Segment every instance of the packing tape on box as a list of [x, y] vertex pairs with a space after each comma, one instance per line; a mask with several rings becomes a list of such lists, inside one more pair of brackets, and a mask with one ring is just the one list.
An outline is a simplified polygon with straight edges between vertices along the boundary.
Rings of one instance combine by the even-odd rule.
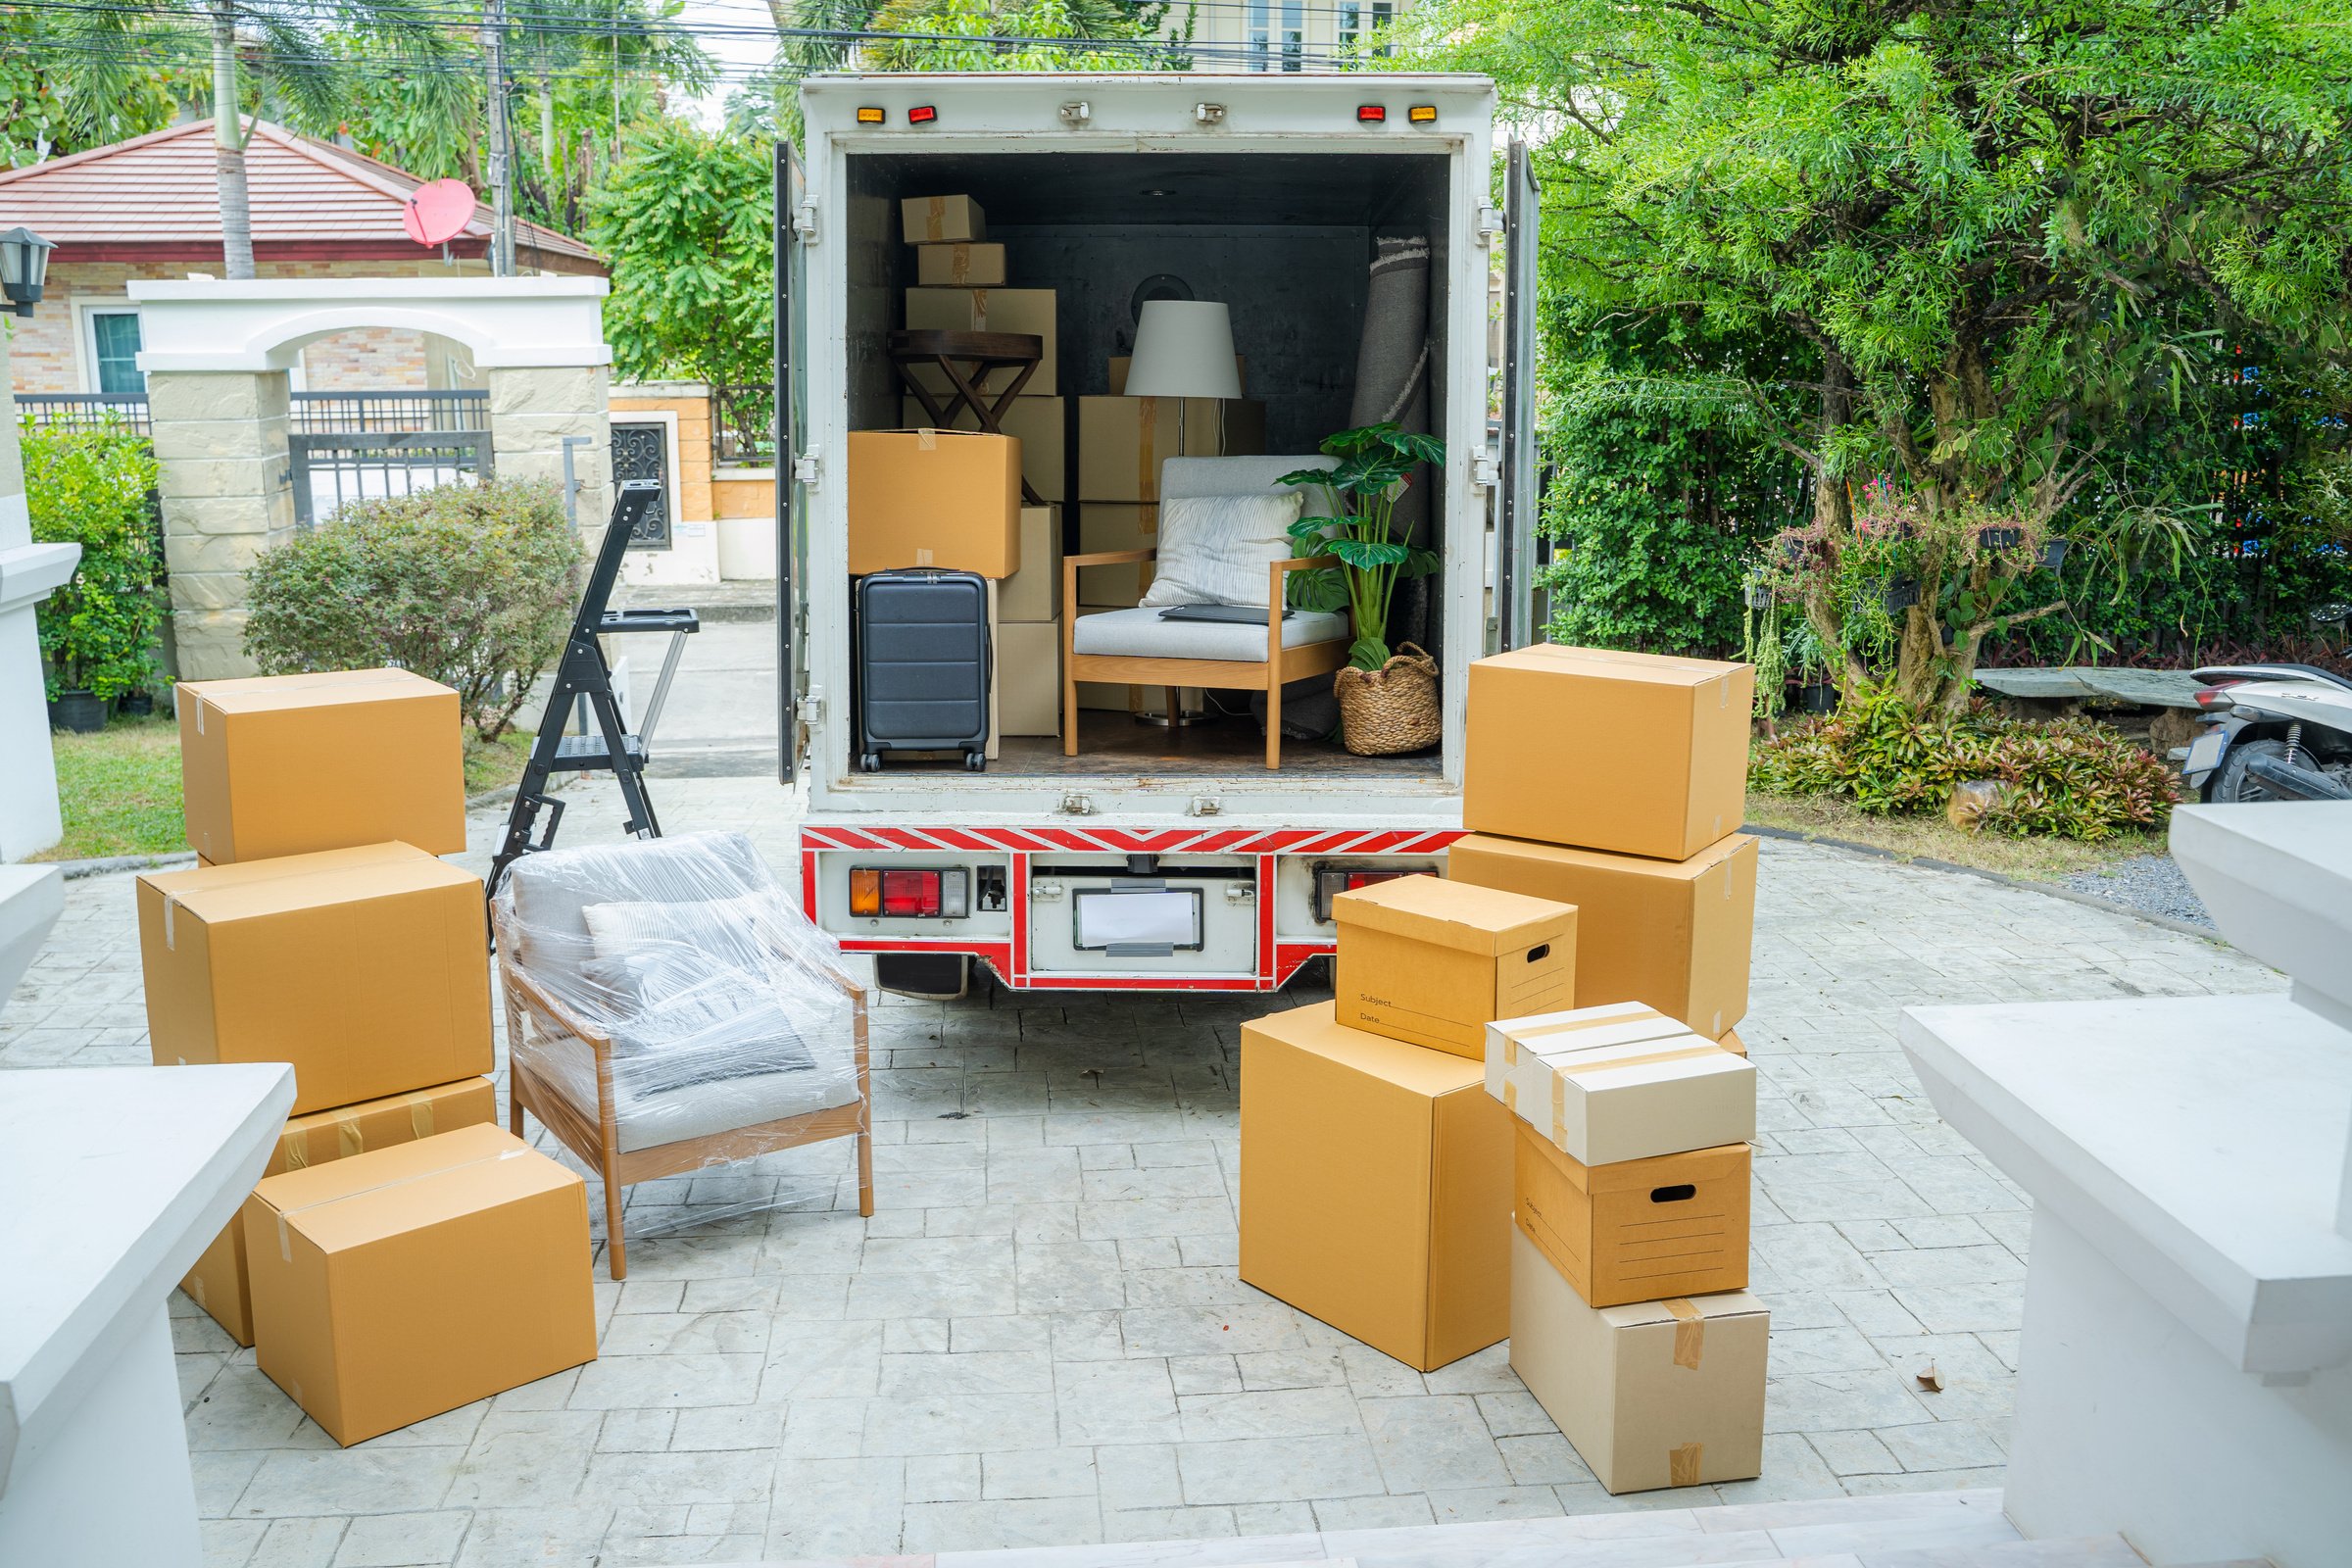
[[435, 1135], [436, 1129], [434, 1103], [429, 1092], [418, 1091], [409, 1096], [411, 1128], [414, 1136], [418, 1141]]
[[208, 1309], [206, 1281], [201, 1274], [191, 1273], [182, 1282], [182, 1287], [200, 1308]]
[[966, 285], [971, 268], [971, 247], [967, 244], [958, 244], [953, 247], [950, 256], [950, 281], [956, 286]]
[[1142, 501], [1154, 504], [1159, 500], [1156, 489], [1158, 466], [1155, 455], [1155, 436], [1158, 399], [1154, 397], [1138, 398], [1139, 435], [1138, 458], [1139, 466], [1135, 492]]
[[1515, 1045], [1516, 1040], [1574, 1033], [1589, 1029], [1656, 1020], [1672, 1023], [1680, 1023], [1651, 1007], [1637, 1013], [1612, 1012], [1603, 1016], [1572, 1017], [1561, 1021], [1520, 1027], [1504, 1038]]
[[1703, 1353], [1704, 1318], [1688, 1298], [1675, 1298], [1663, 1300], [1660, 1304], [1675, 1320], [1672, 1360], [1674, 1365], [1695, 1370], [1699, 1367]]
[[929, 452], [936, 450], [938, 444], [937, 440], [938, 430], [933, 427], [923, 427], [915, 431], [918, 441], [918, 451]]
[[348, 1157], [366, 1152], [365, 1132], [358, 1116], [348, 1111], [338, 1111], [335, 1116], [339, 1157]]
[[461, 1163], [417, 1172], [309, 1203], [274, 1211], [281, 1260], [291, 1263], [289, 1218], [294, 1215], [428, 1178], [439, 1176], [477, 1165], [529, 1155], [534, 1152], [525, 1147], [504, 1151]]
[[944, 237], [946, 204], [947, 198], [942, 196], [927, 197], [926, 205], [925, 225], [926, 238], [936, 241]]
[[973, 330], [988, 330], [988, 288], [975, 288], [970, 290], [972, 298], [970, 318]]
[[[1722, 1049], [1711, 1042], [1703, 1042], [1699, 1045], [1622, 1057], [1548, 1063], [1555, 1075], [1555, 1087], [1562, 1077], [1596, 1073], [1609, 1070], [1681, 1060], [1697, 1059], [1719, 1053]], [[1555, 1088], [1555, 1101], [1562, 1091]]]
[[1703, 1444], [1691, 1443], [1675, 1446], [1669, 1450], [1669, 1487], [1686, 1487], [1697, 1485], [1702, 1471]]

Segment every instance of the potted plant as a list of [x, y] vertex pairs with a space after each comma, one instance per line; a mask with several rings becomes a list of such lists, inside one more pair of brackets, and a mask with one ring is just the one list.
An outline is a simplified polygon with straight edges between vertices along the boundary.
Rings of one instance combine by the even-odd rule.
[[1829, 662], [1818, 636], [1809, 621], [1799, 617], [1787, 634], [1784, 658], [1787, 668], [1792, 672], [1795, 691], [1794, 706], [1798, 711], [1809, 714], [1824, 714], [1834, 711], [1838, 705], [1838, 691], [1830, 671]]
[[1288, 529], [1300, 554], [1330, 556], [1340, 564], [1333, 569], [1294, 577], [1293, 603], [1303, 609], [1350, 612], [1354, 633], [1348, 667], [1340, 671], [1334, 686], [1343, 713], [1343, 743], [1356, 755], [1387, 755], [1423, 749], [1441, 738], [1436, 662], [1410, 643], [1393, 651], [1387, 639], [1388, 619], [1397, 582], [1436, 571], [1439, 556], [1396, 537], [1396, 508], [1419, 464], [1443, 465], [1446, 452], [1441, 438], [1384, 422], [1333, 434], [1318, 449], [1339, 462], [1335, 467], [1298, 469], [1277, 480], [1285, 485], [1321, 487], [1332, 497], [1338, 515], [1303, 516]]
[[74, 577], [37, 608], [36, 622], [53, 727], [83, 732], [102, 729], [114, 698], [151, 688], [157, 679], [156, 651], [164, 607], [152, 515], [155, 464], [145, 441], [121, 429], [28, 433], [24, 441], [26, 491], [35, 540], [80, 544], [81, 555]]

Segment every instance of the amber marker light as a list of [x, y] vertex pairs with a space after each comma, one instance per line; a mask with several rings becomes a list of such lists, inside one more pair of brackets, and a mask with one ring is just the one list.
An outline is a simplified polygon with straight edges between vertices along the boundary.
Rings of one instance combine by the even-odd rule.
[[1437, 108], [1433, 105], [1413, 105], [1408, 110], [1408, 122], [1414, 124], [1423, 124], [1434, 123], [1437, 119]]
[[879, 107], [859, 107], [856, 113], [857, 122], [861, 124], [880, 124], [886, 122], [886, 110]]

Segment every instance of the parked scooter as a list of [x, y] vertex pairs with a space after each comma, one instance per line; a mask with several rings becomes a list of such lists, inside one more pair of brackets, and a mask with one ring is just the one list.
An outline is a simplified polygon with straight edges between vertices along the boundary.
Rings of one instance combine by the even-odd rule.
[[[2192, 672], [2205, 685], [2196, 693], [2201, 724], [2183, 767], [2184, 778], [2208, 804], [2296, 800], [2352, 801], [2352, 678], [2301, 662], [2205, 666]], [[2315, 624], [2343, 626], [2352, 616], [2352, 605], [2328, 605], [2311, 612]]]

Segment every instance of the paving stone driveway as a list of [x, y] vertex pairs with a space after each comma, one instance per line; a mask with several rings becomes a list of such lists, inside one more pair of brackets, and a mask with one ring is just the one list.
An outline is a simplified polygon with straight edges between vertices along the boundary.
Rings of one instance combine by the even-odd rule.
[[[1234, 1272], [1237, 1026], [1258, 1012], [1307, 1000], [987, 999], [944, 1006], [886, 1000], [875, 1014], [878, 1213], [859, 1223], [843, 1145], [631, 1191], [642, 1223], [701, 1218], [687, 1233], [632, 1245], [626, 1285], [599, 1284], [600, 1360], [349, 1450], [338, 1449], [183, 1298], [173, 1318], [210, 1561], [221, 1565], [613, 1565], [1274, 1533], [1999, 1484], [2029, 1226], [2020, 1196], [1933, 1114], [1895, 1045], [1902, 1004], [2279, 990], [2281, 979], [2226, 948], [2038, 893], [1788, 842], [1766, 841], [1748, 1043], [1762, 1075], [1752, 1287], [1775, 1311], [1765, 1474], [1753, 1483], [1611, 1500], [1493, 1349], [1423, 1376], [1238, 1283]], [[130, 878], [73, 883], [66, 921], [0, 1021], [0, 1067], [146, 1062]], [[752, 823], [781, 867], [791, 825], [772, 783], [684, 779], [660, 786], [669, 828]], [[564, 827], [567, 843], [612, 834], [610, 804], [583, 789]], [[1941, 1393], [1914, 1381], [1933, 1363]]]

